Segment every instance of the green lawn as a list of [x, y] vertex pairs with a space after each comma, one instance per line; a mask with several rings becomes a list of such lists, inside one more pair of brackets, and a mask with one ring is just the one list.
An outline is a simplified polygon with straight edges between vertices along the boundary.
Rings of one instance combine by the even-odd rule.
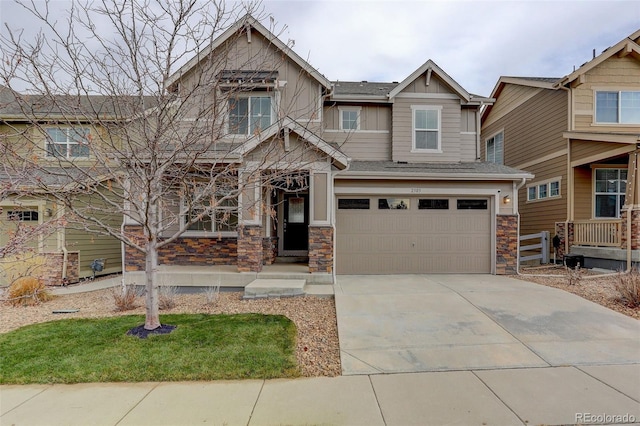
[[96, 319], [77, 319], [56, 321], [28, 326], [0, 336], [0, 384], [165, 381], [233, 379], [260, 379], [284, 377], [294, 377], [299, 374], [295, 358], [296, 325], [284, 316], [255, 314], [221, 315], [192, 314], [188, 315], [162, 315], [162, 323], [178, 326], [171, 334], [153, 335], [146, 339], [125, 335], [128, 330], [145, 322], [143, 316], [130, 316]]

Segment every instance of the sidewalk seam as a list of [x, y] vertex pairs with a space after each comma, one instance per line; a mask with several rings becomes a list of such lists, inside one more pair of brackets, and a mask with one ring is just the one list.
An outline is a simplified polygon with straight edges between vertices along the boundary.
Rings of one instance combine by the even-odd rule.
[[629, 398], [632, 400], [640, 403], [640, 401], [611, 385], [599, 378], [594, 376], [580, 367], [584, 367], [595, 366], [593, 367], [601, 366], [624, 365], [636, 365], [634, 364], [595, 364], [593, 365], [573, 366], [574, 368], [592, 378], [604, 384], [604, 385]]
[[139, 406], [141, 402], [145, 400], [149, 395], [152, 392], [163, 382], [158, 382], [141, 398], [140, 399], [137, 403], [120, 418], [115, 424], [115, 426], [116, 426], [122, 422], [133, 410]]
[[383, 423], [386, 426], [387, 424], [384, 414], [380, 405], [376, 391], [372, 381], [371, 375], [367, 375], [368, 378], [376, 401]]
[[526, 421], [519, 416], [495, 391], [486, 383], [482, 380], [482, 378], [477, 375], [475, 370], [469, 370], [501, 403], [507, 408], [521, 421], [523, 425], [527, 425], [529, 421]]
[[259, 391], [253, 406], [247, 422], [247, 426], [250, 424], [254, 414], [255, 410], [256, 407], [259, 400], [265, 384], [266, 380], [262, 380], [262, 383]]
[[54, 386], [55, 385], [48, 385], [46, 388], [28, 398], [6, 412], [1, 414], [0, 417], [1, 417], [11, 412], [20, 407], [31, 400], [40, 395]]

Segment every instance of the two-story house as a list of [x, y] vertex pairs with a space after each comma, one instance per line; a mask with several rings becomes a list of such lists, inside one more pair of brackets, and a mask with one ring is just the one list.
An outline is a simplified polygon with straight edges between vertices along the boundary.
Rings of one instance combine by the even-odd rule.
[[[89, 104], [101, 104], [108, 112], [108, 104], [100, 97], [88, 98], [86, 104], [73, 97], [55, 96], [56, 100], [44, 96], [19, 94], [0, 85], [0, 147], [4, 150], [0, 170], [0, 182], [5, 196], [0, 199], [0, 248], [11, 244], [23, 252], [21, 257], [14, 256], [16, 250], [10, 250], [8, 255], [0, 259], [0, 284], [7, 285], [9, 280], [16, 277], [14, 271], [40, 276], [48, 286], [76, 282], [80, 279], [103, 274], [122, 272], [122, 252], [120, 242], [114, 237], [85, 231], [82, 226], [72, 226], [70, 213], [60, 201], [47, 195], [47, 191], [64, 190], [65, 186], [82, 184], [83, 170], [92, 175], [91, 181], [96, 182], [97, 161], [91, 150], [91, 141], [106, 130], [89, 118], [94, 110]], [[122, 222], [122, 216], [112, 214], [106, 210], [103, 218], [117, 229]], [[97, 206], [99, 202], [88, 197], [78, 201]], [[99, 258], [102, 269], [97, 272], [91, 265]], [[22, 174], [31, 174], [29, 180]], [[33, 169], [29, 164], [38, 164]], [[17, 155], [9, 156], [9, 151]], [[110, 179], [104, 176], [105, 183]]]
[[[329, 81], [254, 18], [246, 16], [218, 37], [207, 51], [184, 65], [166, 83], [179, 96], [181, 87], [188, 87], [206, 58], [228, 55], [210, 77], [218, 79], [216, 99], [224, 99], [225, 87], [237, 92], [223, 103], [227, 132], [218, 144], [225, 155], [211, 156], [220, 164], [234, 162], [241, 190], [237, 201], [218, 206], [227, 221], [219, 222], [208, 216], [160, 251], [159, 262], [165, 268], [177, 265], [232, 265], [240, 272], [260, 272], [264, 266], [289, 257], [304, 261], [304, 269], [318, 281], [332, 282], [335, 274], [442, 273], [516, 273], [517, 263], [518, 229], [518, 191], [533, 175], [504, 165], [480, 161], [480, 107], [492, 104], [493, 99], [469, 93], [430, 59], [401, 82], [386, 83]], [[132, 282], [144, 267], [142, 258], [134, 251], [127, 248], [125, 255], [127, 281]], [[188, 203], [183, 192], [166, 204], [166, 214], [176, 218]], [[139, 225], [131, 218], [125, 225], [125, 232], [140, 233]], [[268, 179], [277, 168], [280, 178]]]
[[520, 189], [521, 235], [548, 231], [562, 239], [558, 254], [568, 253], [585, 256], [586, 267], [601, 266], [616, 269], [625, 269], [632, 263], [640, 262], [640, 214], [638, 160], [640, 139], [640, 31], [636, 31], [563, 78], [501, 77], [492, 92], [495, 103], [486, 107], [482, 113], [481, 150], [482, 159], [533, 172], [536, 178]]

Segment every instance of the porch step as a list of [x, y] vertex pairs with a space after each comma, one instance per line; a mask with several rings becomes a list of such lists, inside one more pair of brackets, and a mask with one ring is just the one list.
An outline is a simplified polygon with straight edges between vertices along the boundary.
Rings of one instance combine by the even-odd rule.
[[273, 297], [285, 297], [300, 296], [305, 294], [304, 288], [307, 280], [301, 279], [256, 279], [245, 286], [244, 293], [244, 299], [249, 299]]

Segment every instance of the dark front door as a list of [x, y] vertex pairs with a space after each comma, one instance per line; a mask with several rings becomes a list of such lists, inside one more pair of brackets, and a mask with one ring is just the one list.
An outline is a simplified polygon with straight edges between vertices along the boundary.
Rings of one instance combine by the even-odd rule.
[[284, 212], [282, 224], [283, 228], [283, 255], [306, 255], [308, 250], [308, 195], [284, 194]]

